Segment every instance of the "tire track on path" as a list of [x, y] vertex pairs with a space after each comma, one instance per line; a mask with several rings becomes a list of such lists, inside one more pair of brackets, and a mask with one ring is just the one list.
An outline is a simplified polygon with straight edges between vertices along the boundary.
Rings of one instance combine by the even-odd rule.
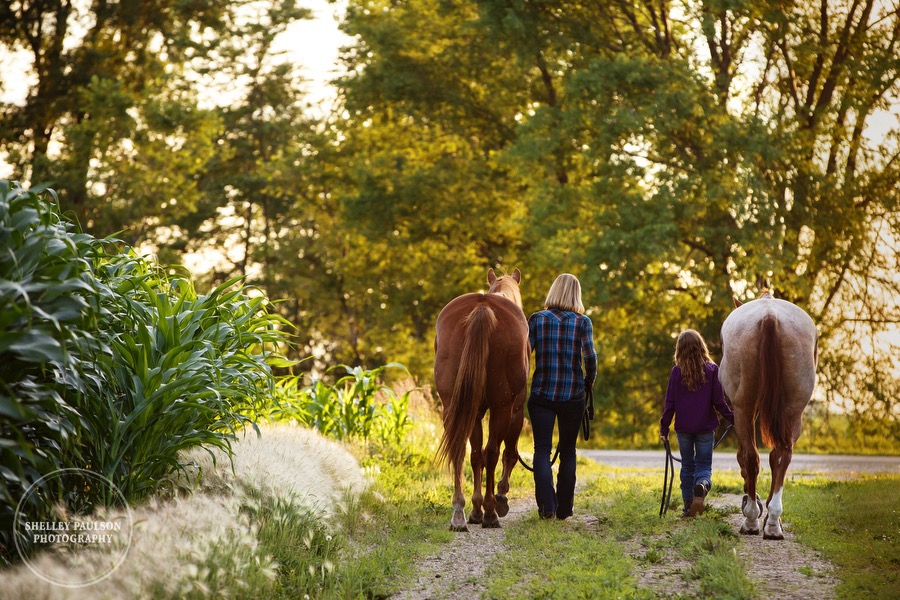
[[[504, 548], [506, 527], [525, 518], [529, 510], [534, 510], [534, 498], [510, 494], [509, 499], [510, 512], [501, 519], [501, 529], [485, 529], [478, 525], [469, 525], [467, 533], [457, 533], [452, 541], [441, 548], [439, 552], [428, 556], [416, 562], [414, 566], [415, 577], [405, 589], [391, 596], [391, 600], [409, 600], [477, 598], [485, 591], [484, 576], [490, 561]], [[448, 522], [451, 509], [448, 504]]]

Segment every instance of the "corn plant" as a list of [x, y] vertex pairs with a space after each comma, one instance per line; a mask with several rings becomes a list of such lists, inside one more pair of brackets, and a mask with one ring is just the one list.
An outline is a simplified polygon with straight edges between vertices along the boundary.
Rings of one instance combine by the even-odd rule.
[[272, 419], [293, 419], [304, 425], [314, 428], [325, 436], [343, 440], [352, 438], [377, 441], [385, 445], [400, 445], [412, 425], [408, 410], [410, 390], [400, 396], [390, 387], [380, 381], [386, 369], [401, 369], [406, 372], [406, 368], [400, 363], [390, 363], [370, 370], [344, 365], [333, 366], [328, 372], [342, 370], [346, 373], [330, 385], [321, 379], [315, 379], [305, 388], [299, 388], [299, 377], [281, 382], [276, 398], [276, 404], [269, 414]]
[[[54, 192], [0, 181], [0, 530], [0, 556], [10, 557], [14, 509], [26, 489], [43, 475], [63, 467], [89, 468], [110, 478], [130, 501], [137, 501], [154, 491], [172, 471], [184, 468], [179, 459], [182, 450], [199, 445], [229, 449], [237, 431], [252, 422], [275, 388], [271, 367], [290, 365], [277, 352], [286, 343], [282, 330], [288, 323], [270, 312], [264, 296], [232, 279], [204, 295], [198, 295], [187, 277], [169, 277], [163, 269], [111, 240], [101, 240], [78, 232], [59, 213]], [[30, 495], [29, 518], [49, 518], [51, 505], [62, 497], [64, 480]], [[81, 490], [80, 504], [111, 503], [110, 490]]]
[[[41, 187], [26, 191], [16, 184], [0, 180], [0, 553], [5, 557], [13, 548], [11, 534], [15, 507], [27, 489], [44, 474], [58, 469], [77, 465], [80, 460], [78, 442], [84, 425], [77, 401], [91, 386], [78, 349], [97, 345], [96, 339], [87, 329], [91, 322], [87, 314], [97, 303], [98, 292], [89, 256], [93, 250], [93, 240], [88, 236], [79, 235], [41, 199]], [[25, 508], [32, 517], [49, 518], [51, 503], [62, 491], [51, 482], [38, 494], [28, 495]], [[53, 192], [47, 194], [55, 200]]]
[[182, 277], [168, 280], [160, 268], [132, 255], [121, 254], [109, 258], [99, 270], [99, 275], [112, 292], [103, 304], [107, 311], [104, 329], [111, 353], [100, 361], [103, 385], [89, 401], [92, 405], [87, 418], [92, 432], [104, 432], [100, 438], [92, 437], [84, 449], [95, 469], [118, 483], [126, 497], [138, 500], [154, 489], [158, 481], [174, 469], [184, 468], [178, 457], [182, 450], [198, 445], [219, 447], [228, 451], [237, 430], [253, 424], [253, 419], [275, 387], [270, 362], [279, 358], [277, 350], [284, 340], [278, 327], [287, 324], [282, 318], [269, 312], [264, 296], [250, 297], [235, 278], [199, 297], [190, 282]]

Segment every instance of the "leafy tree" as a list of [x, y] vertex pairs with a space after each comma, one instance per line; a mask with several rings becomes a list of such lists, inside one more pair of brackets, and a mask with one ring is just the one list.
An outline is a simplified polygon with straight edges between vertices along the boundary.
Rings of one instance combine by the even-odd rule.
[[[345, 202], [370, 241], [396, 230], [414, 257], [403, 265], [444, 261], [450, 269], [466, 267], [476, 276], [494, 257], [452, 254], [474, 244], [443, 234], [451, 249], [438, 248], [412, 233], [433, 223], [433, 206], [444, 212], [463, 206], [470, 214], [455, 217], [469, 232], [480, 228], [478, 204], [465, 195], [443, 196], [449, 182], [421, 150], [438, 126], [442, 132], [477, 131], [479, 144], [490, 145], [477, 167], [466, 168], [468, 186], [479, 177], [502, 198], [517, 199], [505, 255], [517, 257], [527, 276], [526, 303], [534, 309], [556, 272], [571, 271], [582, 277], [603, 356], [600, 392], [615, 433], [647, 436], [659, 407], [676, 333], [685, 326], [700, 329], [718, 353], [718, 330], [735, 294], [745, 298], [770, 278], [778, 294], [806, 307], [821, 326], [823, 383], [832, 391], [840, 376], [832, 367], [878, 369], [866, 401], [855, 391], [856, 406], [872, 406], [896, 428], [897, 408], [888, 398], [897, 385], [889, 352], [877, 351], [870, 365], [838, 356], [838, 347], [861, 355], [860, 339], [848, 326], [861, 320], [873, 335], [896, 320], [896, 222], [896, 144], [877, 145], [866, 138], [867, 124], [897, 96], [897, 10], [873, 2], [811, 3], [708, 2], [678, 5], [661, 2], [575, 4], [501, 1], [350, 5], [346, 26], [361, 42], [347, 55], [351, 76], [344, 82], [348, 112], [347, 147], [359, 147], [360, 140], [384, 136], [383, 148], [354, 150], [364, 161], [357, 173], [359, 194]], [[424, 181], [444, 184], [409, 188], [403, 175], [412, 170]], [[491, 101], [486, 109], [458, 90], [477, 90]], [[473, 116], [493, 111], [493, 129]], [[443, 291], [444, 302], [467, 287]], [[400, 313], [412, 316], [409, 307], [397, 304]]]

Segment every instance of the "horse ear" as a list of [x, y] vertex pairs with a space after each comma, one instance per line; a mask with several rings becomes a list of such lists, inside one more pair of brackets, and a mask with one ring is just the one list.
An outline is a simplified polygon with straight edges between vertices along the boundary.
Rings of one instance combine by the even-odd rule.
[[512, 276], [518, 284], [521, 282], [521, 274], [520, 269], [516, 268], [513, 273]]
[[733, 301], [735, 309], [736, 308], [741, 307], [743, 303], [736, 298], [738, 297], [733, 296]]
[[493, 268], [490, 268], [487, 274], [487, 282], [489, 285], [493, 285], [497, 278], [494, 272]]

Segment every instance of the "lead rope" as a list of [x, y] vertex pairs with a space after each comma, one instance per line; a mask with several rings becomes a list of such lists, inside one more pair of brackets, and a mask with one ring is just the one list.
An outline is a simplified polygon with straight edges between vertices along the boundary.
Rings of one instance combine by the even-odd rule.
[[[680, 459], [674, 457], [671, 451], [668, 438], [664, 439], [665, 453], [666, 451], [663, 490], [659, 514], [660, 518], [667, 513], [671, 497], [672, 489], [675, 477], [674, 461], [681, 463]], [[733, 427], [730, 423], [719, 439], [714, 444], [713, 450], [718, 447]]]
[[[588, 388], [586, 394], [585, 410], [582, 419], [582, 425], [581, 429], [584, 440], [590, 439], [590, 421], [594, 419], [593, 396], [593, 392], [592, 388]], [[550, 464], [551, 468], [555, 464], [559, 455], [559, 444], [557, 444], [553, 457]], [[522, 459], [521, 455], [518, 455], [518, 462], [528, 471], [532, 472], [535, 470], [525, 463]]]

